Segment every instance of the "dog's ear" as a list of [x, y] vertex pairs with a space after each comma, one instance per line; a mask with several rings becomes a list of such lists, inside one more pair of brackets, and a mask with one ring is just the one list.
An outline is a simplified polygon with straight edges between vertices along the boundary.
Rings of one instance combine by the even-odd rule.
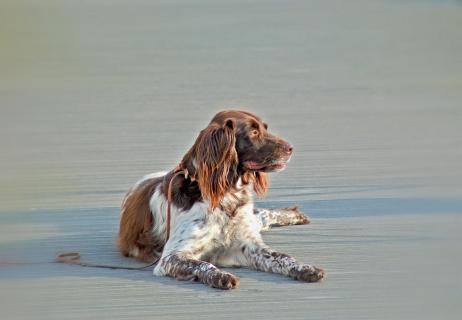
[[238, 158], [235, 146], [236, 139], [235, 134], [236, 123], [231, 119], [226, 119], [222, 125], [212, 123], [201, 132], [195, 143], [195, 156], [197, 179], [201, 192], [203, 198], [209, 201], [211, 209], [216, 208], [227, 190], [231, 187], [232, 181], [232, 177], [236, 174], [238, 162]]
[[265, 195], [268, 189], [268, 177], [267, 173], [263, 172], [253, 172], [247, 171], [242, 177], [242, 182], [245, 184], [252, 183], [253, 185], [254, 192], [260, 197]]
[[267, 173], [263, 172], [255, 172], [253, 184], [253, 187], [255, 192], [258, 196], [262, 196], [266, 194], [268, 187], [268, 177]]

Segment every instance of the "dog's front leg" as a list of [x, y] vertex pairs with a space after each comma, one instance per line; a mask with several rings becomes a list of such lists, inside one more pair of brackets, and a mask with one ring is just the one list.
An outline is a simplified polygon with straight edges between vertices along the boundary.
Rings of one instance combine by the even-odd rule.
[[297, 262], [293, 257], [273, 250], [269, 247], [257, 245], [252, 245], [248, 246], [244, 246], [242, 250], [247, 259], [249, 267], [257, 270], [285, 275], [298, 280], [309, 282], [317, 282], [324, 278], [325, 274], [323, 269], [314, 267], [314, 266]]
[[294, 225], [310, 224], [309, 218], [302, 213], [298, 208], [299, 207], [293, 206], [295, 207], [283, 208], [254, 208], [253, 212], [256, 217], [258, 222], [261, 226], [262, 231], [268, 230], [272, 227]]
[[204, 261], [188, 258], [178, 254], [171, 254], [161, 259], [159, 267], [163, 270], [163, 274], [173, 277], [179, 280], [191, 280], [200, 281], [212, 287], [222, 289], [231, 289], [236, 287], [239, 282], [239, 278], [227, 272], [222, 271], [212, 264]]

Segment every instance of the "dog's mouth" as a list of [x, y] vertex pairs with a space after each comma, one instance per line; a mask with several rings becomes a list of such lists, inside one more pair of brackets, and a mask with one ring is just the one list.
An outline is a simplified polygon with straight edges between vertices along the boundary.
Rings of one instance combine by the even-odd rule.
[[245, 161], [244, 160], [243, 165], [247, 170], [265, 172], [276, 172], [284, 170], [286, 166], [290, 159], [290, 158], [287, 159], [283, 159], [271, 161], [270, 163], [258, 163], [254, 161]]

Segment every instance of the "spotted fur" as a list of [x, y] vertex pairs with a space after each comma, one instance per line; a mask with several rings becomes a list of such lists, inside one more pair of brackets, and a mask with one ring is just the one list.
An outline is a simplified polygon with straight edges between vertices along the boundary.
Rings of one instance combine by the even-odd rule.
[[[324, 270], [297, 262], [294, 258], [271, 249], [263, 241], [260, 232], [272, 226], [309, 223], [308, 219], [296, 208], [276, 209], [255, 209], [253, 203], [253, 192], [263, 195], [267, 187], [267, 172], [282, 170], [290, 158], [292, 146], [283, 140], [268, 133], [267, 126], [256, 116], [246, 112], [230, 110], [217, 114], [207, 128], [202, 131], [192, 148], [188, 151], [180, 164], [187, 172], [183, 175], [173, 176], [173, 171], [149, 175], [136, 184], [127, 194], [123, 203], [118, 243], [122, 254], [148, 261], [157, 256], [159, 260], [153, 271], [154, 275], [173, 277], [180, 280], [196, 280], [215, 288], [232, 289], [238, 285], [239, 279], [230, 273], [220, 270], [217, 266], [232, 267], [230, 266], [247, 267], [262, 271], [277, 273], [307, 282], [320, 281], [324, 276]], [[168, 186], [172, 178], [171, 228], [170, 239], [166, 239], [167, 204]]]

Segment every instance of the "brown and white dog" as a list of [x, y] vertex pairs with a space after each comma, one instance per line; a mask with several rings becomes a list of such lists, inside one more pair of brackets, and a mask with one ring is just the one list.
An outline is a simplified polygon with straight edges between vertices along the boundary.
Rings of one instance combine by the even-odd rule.
[[[272, 249], [263, 242], [260, 231], [272, 225], [304, 224], [309, 222], [296, 208], [278, 210], [254, 209], [252, 191], [261, 196], [267, 191], [267, 173], [283, 170], [292, 155], [292, 146], [284, 140], [269, 133], [267, 125], [257, 116], [248, 112], [233, 110], [226, 110], [216, 114], [207, 127], [201, 131], [196, 141], [180, 162], [181, 174], [177, 174], [178, 170], [157, 173], [146, 176], [127, 193], [122, 206], [118, 246], [123, 254], [147, 261], [160, 257], [159, 261], [154, 269], [154, 275], [165, 275], [184, 280], [198, 280], [214, 288], [228, 289], [236, 287], [240, 279], [232, 274], [221, 270], [216, 266], [243, 266], [267, 272], [282, 274], [302, 281], [313, 282], [321, 280], [324, 276], [324, 271], [311, 265], [299, 263], [293, 258]], [[167, 223], [167, 210], [171, 205], [171, 221]], [[170, 237], [166, 234], [171, 227]]]

